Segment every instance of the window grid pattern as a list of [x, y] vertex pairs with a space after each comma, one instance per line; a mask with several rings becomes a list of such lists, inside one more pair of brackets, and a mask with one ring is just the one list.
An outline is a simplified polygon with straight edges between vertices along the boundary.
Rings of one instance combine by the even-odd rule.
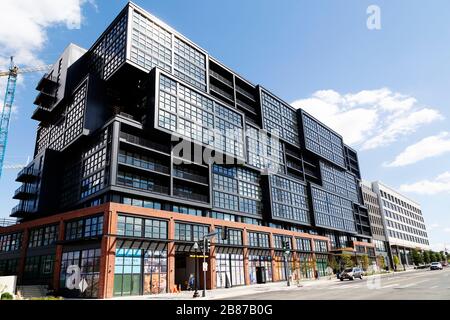
[[174, 47], [174, 74], [202, 91], [206, 91], [206, 56], [195, 48], [176, 37], [175, 36]]
[[351, 200], [356, 203], [359, 203], [358, 190], [358, 185], [356, 179], [356, 177], [352, 174], [325, 163], [321, 161], [320, 166], [322, 181], [322, 186], [328, 191], [338, 194], [347, 198]]
[[79, 294], [83, 297], [87, 297], [94, 298], [98, 296], [98, 285], [100, 270], [100, 265], [101, 249], [87, 249], [87, 250], [63, 252], [61, 262], [60, 285], [61, 289], [65, 287], [66, 278], [71, 275], [67, 273], [68, 266], [72, 265], [76, 265], [80, 267], [81, 274], [81, 278], [85, 279], [88, 285], [86, 290]]
[[268, 234], [252, 232], [248, 232], [248, 245], [251, 247], [270, 248], [269, 241], [269, 236]]
[[344, 151], [342, 138], [312, 118], [302, 113], [302, 118], [304, 130], [305, 144], [306, 149], [317, 154], [341, 167], [345, 168]]
[[103, 234], [103, 215], [98, 216], [90, 217], [82, 219], [66, 222], [65, 231], [65, 240], [74, 240], [86, 238], [90, 238], [100, 236]]
[[160, 74], [158, 109], [158, 126], [181, 135], [193, 141], [210, 147], [220, 152], [239, 158], [244, 158], [243, 134], [243, 115], [194, 91], [161, 74]]
[[312, 251], [312, 246], [311, 241], [310, 239], [302, 238], [296, 238], [296, 246], [298, 251], [308, 251], [308, 252]]
[[258, 215], [260, 215], [262, 211], [262, 191], [260, 185], [260, 173], [240, 167], [228, 167], [215, 164], [213, 166], [213, 207], [218, 208]]
[[278, 136], [291, 144], [299, 146], [298, 121], [296, 112], [290, 107], [263, 91], [261, 96], [262, 98], [262, 107], [264, 127], [267, 131]]
[[143, 238], [158, 239], [167, 239], [168, 235], [168, 225], [167, 221], [155, 219], [149, 219], [134, 217], [133, 216], [119, 215], [117, 225], [117, 234], [123, 236]]
[[50, 225], [52, 226], [47, 226], [31, 230], [30, 233], [29, 238], [29, 242], [28, 247], [32, 248], [53, 245], [58, 240], [59, 226], [57, 225]]
[[316, 223], [316, 226], [327, 227], [349, 232], [356, 232], [355, 222], [353, 213], [353, 209], [351, 201], [345, 198], [336, 195], [311, 185], [312, 199]]
[[186, 241], [199, 241], [203, 240], [203, 237], [207, 235], [209, 232], [209, 226], [191, 224], [181, 223], [176, 222], [178, 223], [175, 223], [175, 240]]
[[269, 179], [271, 187], [272, 203], [272, 217], [277, 218], [287, 219], [297, 223], [310, 225], [310, 220], [307, 190], [306, 186], [299, 182], [276, 175], [270, 175]]
[[259, 169], [265, 170], [266, 169], [276, 173], [285, 173], [285, 168], [284, 153], [282, 144], [278, 139], [271, 137], [265, 132], [248, 125], [246, 127], [247, 163]]
[[167, 31], [143, 15], [135, 11], [134, 10], [132, 18], [131, 52], [130, 57], [131, 61], [150, 71], [152, 69], [157, 66], [169, 72], [172, 72], [172, 35]]
[[8, 234], [4, 235], [0, 235], [0, 252], [7, 252], [20, 250], [22, 245], [22, 239], [23, 233], [19, 232], [17, 233]]
[[[227, 230], [228, 232], [227, 239], [223, 240], [221, 236], [220, 236], [216, 236], [213, 240], [215, 243], [219, 244], [232, 245], [236, 245], [240, 246], [243, 245], [242, 230], [228, 228]], [[217, 231], [219, 235], [223, 234], [222, 233], [222, 227], [215, 227], [215, 231]]]

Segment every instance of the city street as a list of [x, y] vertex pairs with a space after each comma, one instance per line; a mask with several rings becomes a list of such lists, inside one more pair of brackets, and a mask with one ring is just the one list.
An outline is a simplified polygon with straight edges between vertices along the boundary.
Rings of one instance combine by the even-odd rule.
[[237, 297], [229, 297], [226, 299], [237, 300], [243, 299], [248, 300], [255, 300], [262, 299], [275, 300], [280, 299], [287, 300], [308, 299], [319, 300], [323, 299], [346, 300], [384, 300], [433, 299], [446, 300], [450, 299], [450, 268], [447, 268], [442, 271], [433, 271], [427, 270], [412, 272], [399, 273], [392, 275], [388, 275], [381, 277], [367, 277], [363, 280], [357, 279], [353, 281], [346, 280], [342, 282], [338, 280], [326, 281], [316, 285], [297, 287], [291, 290], [286, 290], [272, 291], [256, 294], [244, 295]]

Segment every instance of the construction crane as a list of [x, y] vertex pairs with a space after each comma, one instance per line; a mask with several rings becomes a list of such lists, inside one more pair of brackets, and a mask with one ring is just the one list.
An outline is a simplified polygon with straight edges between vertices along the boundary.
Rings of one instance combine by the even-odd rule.
[[3, 107], [0, 119], [0, 178], [1, 178], [7, 143], [9, 127], [11, 112], [14, 100], [17, 80], [19, 74], [50, 70], [54, 66], [50, 65], [33, 67], [25, 68], [20, 68], [14, 64], [14, 60], [12, 56], [10, 59], [10, 67], [8, 71], [0, 72], [0, 76], [8, 76], [6, 90]]

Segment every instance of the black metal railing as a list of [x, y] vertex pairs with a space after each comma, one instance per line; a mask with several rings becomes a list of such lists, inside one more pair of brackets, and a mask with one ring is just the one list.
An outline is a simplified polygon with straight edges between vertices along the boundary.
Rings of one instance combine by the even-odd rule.
[[197, 201], [202, 202], [208, 202], [208, 198], [206, 195], [190, 192], [188, 192], [174, 188], [174, 196], [180, 197], [185, 199]]
[[208, 180], [206, 177], [197, 174], [186, 172], [180, 169], [174, 169], [174, 176], [189, 180], [201, 183], [207, 184]]
[[6, 227], [14, 225], [18, 223], [16, 219], [4, 218], [0, 218], [0, 227]]
[[232, 87], [233, 87], [233, 82], [228, 79], [224, 77], [218, 73], [212, 70], [209, 70], [210, 75], [211, 75], [215, 78], [223, 82]]
[[211, 89], [216, 92], [229, 99], [232, 101], [234, 101], [234, 96], [223, 90], [212, 84], [210, 84]]
[[160, 144], [152, 141], [147, 140], [147, 139], [130, 134], [121, 131], [119, 137], [131, 143], [145, 147], [156, 150], [161, 151], [166, 153], [170, 153], [170, 147], [165, 145]]

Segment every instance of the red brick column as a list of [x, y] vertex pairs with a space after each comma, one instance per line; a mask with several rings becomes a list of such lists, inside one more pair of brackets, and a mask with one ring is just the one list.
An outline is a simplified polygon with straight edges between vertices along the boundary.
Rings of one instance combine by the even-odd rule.
[[175, 237], [175, 222], [173, 218], [170, 218], [169, 222], [168, 223], [168, 238], [170, 242], [168, 242], [167, 253], [168, 259], [167, 282], [167, 288], [168, 292], [172, 292], [170, 291], [177, 285], [179, 285], [175, 283], [175, 250], [176, 250], [174, 241]]
[[292, 279], [293, 281], [299, 279], [300, 279], [300, 261], [299, 256], [296, 250], [297, 250], [297, 245], [295, 236], [293, 236], [292, 239], [292, 248], [291, 252], [292, 258], [292, 262], [293, 270], [291, 274], [292, 274]]
[[245, 227], [243, 231], [242, 229], [243, 235], [243, 243], [244, 247], [243, 249], [244, 269], [244, 273], [245, 285], [249, 285], [251, 284], [250, 281], [249, 266], [248, 245], [248, 235], [247, 230]]
[[[54, 290], [60, 290], [60, 281], [61, 265], [62, 261], [63, 245], [61, 244], [57, 244], [56, 247], [53, 278], [53, 286]], [[65, 224], [62, 218], [61, 217], [59, 221], [58, 236], [58, 242], [62, 242], [64, 240], [65, 236]]]
[[27, 253], [29, 238], [29, 229], [27, 228], [26, 227], [23, 231], [21, 246], [20, 253], [20, 257], [18, 269], [18, 278], [17, 280], [18, 284], [22, 284], [25, 266]]
[[103, 235], [101, 243], [100, 275], [99, 276], [99, 289], [98, 298], [109, 298], [113, 296], [114, 284], [115, 250], [116, 252], [116, 237], [114, 236], [117, 232], [117, 213], [113, 207], [105, 210], [103, 218]]

